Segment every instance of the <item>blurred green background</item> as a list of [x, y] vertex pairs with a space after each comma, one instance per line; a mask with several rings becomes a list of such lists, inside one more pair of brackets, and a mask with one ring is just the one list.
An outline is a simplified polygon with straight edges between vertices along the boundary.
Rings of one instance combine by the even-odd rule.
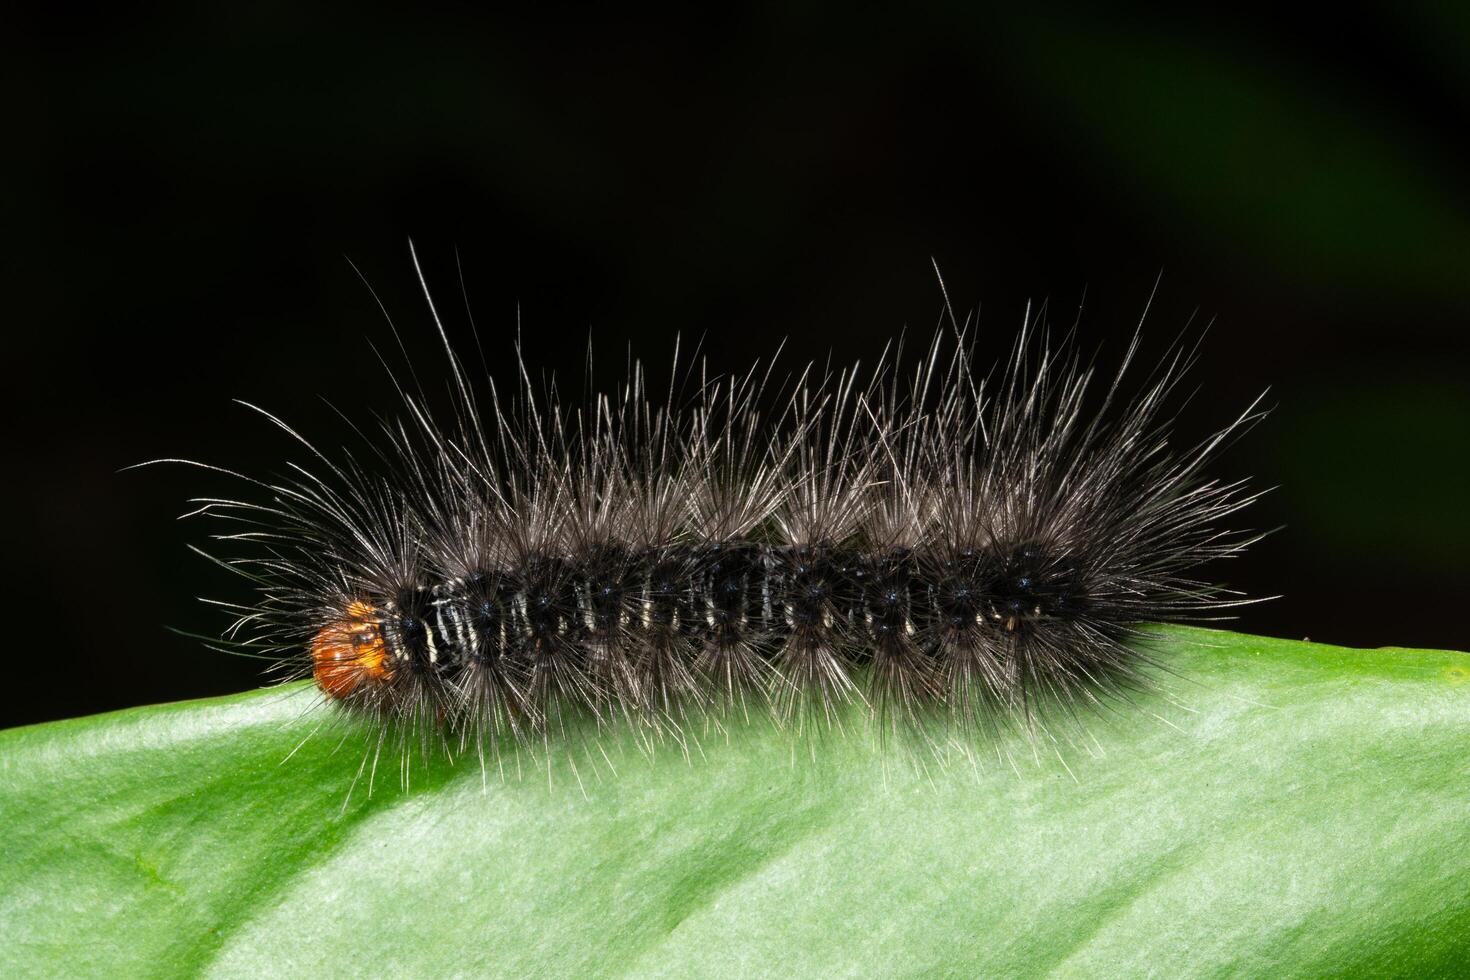
[[163, 627], [214, 634], [224, 621], [194, 597], [242, 598], [243, 587], [185, 550], [209, 528], [174, 521], [186, 496], [231, 489], [191, 471], [114, 472], [143, 458], [178, 455], [266, 473], [290, 451], [283, 438], [229, 400], [260, 402], [330, 444], [339, 431], [322, 395], [360, 419], [394, 407], [369, 343], [390, 337], [376, 303], [347, 261], [360, 266], [422, 362], [434, 355], [405, 242], [413, 236], [460, 340], [468, 338], [460, 280], [497, 378], [510, 380], [509, 342], [519, 318], [529, 362], [578, 380], [589, 334], [613, 379], [628, 346], [658, 363], [679, 333], [700, 339], [713, 364], [740, 368], [789, 337], [787, 359], [873, 359], [898, 330], [928, 334], [943, 309], [932, 257], [960, 311], [978, 309], [985, 342], [1007, 349], [1030, 299], [1066, 327], [1082, 301], [1081, 339], [1115, 357], [1163, 273], [1146, 331], [1156, 350], [1187, 324], [1214, 321], [1180, 431], [1198, 439], [1269, 386], [1276, 413], [1215, 468], [1277, 487], [1249, 520], [1286, 529], [1214, 574], [1249, 593], [1283, 598], [1241, 611], [1238, 629], [1351, 644], [1470, 647], [1465, 617], [1470, 524], [1470, 179], [1470, 18], [1463, 7], [1404, 4], [1381, 12], [1098, 13], [1087, 7], [987, 12], [966, 3], [884, 12], [804, 4], [721, 8], [678, 23], [548, 7], [503, 16], [470, 4], [388, 9], [258, 4], [116, 8], [83, 16], [54, 6], [7, 14], [6, 336], [8, 579], [13, 679], [0, 694], [2, 724], [251, 687], [259, 665], [213, 653]]

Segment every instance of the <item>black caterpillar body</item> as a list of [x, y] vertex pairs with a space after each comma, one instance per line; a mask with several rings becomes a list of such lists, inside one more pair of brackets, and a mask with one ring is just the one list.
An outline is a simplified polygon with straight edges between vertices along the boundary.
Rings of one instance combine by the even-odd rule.
[[[1025, 635], [1045, 620], [1054, 631], [1086, 614], [1099, 577], [1064, 554], [1047, 554], [1042, 543], [964, 551], [945, 557], [899, 549], [879, 554], [856, 547], [775, 546], [747, 539], [631, 553], [608, 547], [586, 557], [542, 554], [518, 568], [479, 572], [430, 586], [421, 585], [381, 604], [384, 652], [397, 669], [445, 678], [462, 688], [466, 674], [489, 670], [526, 688], [549, 657], [568, 660], [561, 672], [586, 673], [606, 684], [661, 651], [676, 694], [698, 700], [704, 691], [735, 696], [766, 667], [801, 658], [831, 659], [825, 679], [834, 693], [846, 686], [843, 671], [903, 659], [914, 694], [935, 698], [942, 688], [936, 651], [951, 643], [985, 645], [993, 663], [1020, 665], [1020, 651], [1008, 652], [1008, 634]], [[1095, 627], [1120, 645], [1131, 635], [1131, 621], [1096, 620]], [[636, 698], [636, 677], [621, 694]], [[543, 685], [558, 672], [554, 665], [543, 672]]]
[[1208, 618], [1245, 599], [1195, 576], [1200, 564], [1236, 553], [1255, 537], [1224, 525], [1254, 498], [1241, 482], [1219, 483], [1203, 473], [1216, 451], [1260, 416], [1254, 405], [1204, 442], [1177, 448], [1164, 409], [1195, 354], [1176, 345], [1129, 398], [1121, 381], [1137, 354], [1136, 338], [1117, 373], [1102, 382], [1070, 343], [1054, 346], [1028, 322], [1001, 372], [988, 380], [975, 373], [972, 331], [945, 330], [911, 368], [896, 354], [863, 376], [853, 369], [774, 382], [769, 370], [718, 379], [700, 370], [661, 400], [650, 398], [639, 366], [619, 393], [573, 407], [533, 388], [527, 372], [509, 404], [490, 383], [473, 382], [445, 339], [455, 418], [432, 417], [421, 392], [404, 392], [405, 415], [368, 440], [370, 465], [345, 454], [332, 459], [286, 428], [313, 457], [279, 480], [248, 479], [256, 499], [205, 499], [199, 509], [238, 529], [220, 537], [255, 550], [226, 562], [255, 585], [255, 600], [234, 606], [233, 643], [277, 659], [290, 677], [310, 674], [327, 697], [398, 730], [469, 740], [548, 733], [574, 715], [629, 718], [656, 731], [678, 731], [689, 708], [770, 706], [781, 721], [861, 701], [883, 719], [947, 718], [965, 727], [1033, 717], [1045, 703], [1077, 708], [1126, 695], [1149, 659], [1139, 648], [1140, 624]]

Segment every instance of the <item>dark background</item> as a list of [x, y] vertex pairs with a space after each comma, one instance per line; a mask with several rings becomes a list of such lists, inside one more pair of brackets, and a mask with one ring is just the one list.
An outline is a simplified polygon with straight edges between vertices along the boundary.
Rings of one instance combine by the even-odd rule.
[[156, 456], [186, 456], [267, 473], [291, 452], [282, 435], [229, 400], [252, 399], [329, 443], [339, 431], [320, 395], [362, 418], [395, 405], [366, 341], [385, 342], [389, 330], [349, 257], [377, 290], [420, 363], [432, 363], [432, 340], [405, 244], [411, 235], [463, 341], [459, 267], [486, 348], [505, 356], [519, 314], [529, 363], [578, 377], [587, 336], [615, 363], [630, 342], [652, 361], [666, 360], [675, 333], [701, 338], [714, 364], [740, 367], [790, 337], [788, 364], [826, 354], [871, 360], [899, 329], [928, 333], [943, 309], [931, 256], [961, 311], [979, 308], [984, 337], [1007, 348], [1029, 299], [1049, 301], [1053, 322], [1068, 325], [1085, 290], [1082, 337], [1115, 356], [1163, 272], [1147, 335], [1162, 344], [1190, 319], [1214, 322], [1182, 431], [1200, 438], [1270, 385], [1277, 412], [1215, 468], [1278, 487], [1249, 519], [1287, 529], [1215, 573], [1240, 589], [1285, 597], [1241, 612], [1238, 629], [1349, 644], [1467, 647], [1470, 269], [1470, 17], [1448, 5], [1322, 20], [1267, 14], [980, 13], [965, 4], [884, 14], [801, 5], [727, 9], [713, 21], [640, 22], [581, 12], [489, 16], [476, 6], [417, 7], [412, 15], [257, 4], [20, 15], [8, 28], [5, 278], [7, 665], [0, 724], [243, 689], [259, 682], [258, 667], [164, 630], [216, 633], [224, 620], [194, 597], [245, 598], [243, 586], [188, 552], [211, 528], [175, 518], [190, 495], [231, 489], [201, 473], [165, 467], [119, 474], [118, 467]]

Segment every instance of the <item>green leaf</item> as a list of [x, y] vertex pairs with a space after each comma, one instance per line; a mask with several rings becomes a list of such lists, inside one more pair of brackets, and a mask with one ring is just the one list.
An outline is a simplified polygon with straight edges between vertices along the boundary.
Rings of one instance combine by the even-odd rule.
[[394, 760], [349, 795], [365, 748], [299, 685], [206, 702], [160, 706], [0, 733], [0, 812], [8, 837], [0, 879], [0, 968], [6, 976], [186, 974], [259, 975], [952, 975], [1453, 974], [1470, 962], [1470, 656], [1451, 652], [1349, 649], [1197, 630], [1166, 630], [1158, 653], [1175, 671], [1130, 709], [1084, 719], [1078, 744], [1015, 737], [966, 760], [940, 761], [875, 738], [860, 725], [800, 743], [758, 721], [703, 740], [687, 759], [667, 745], [649, 759], [617, 733], [551, 752], [552, 762], [517, 754], [484, 775], [476, 758], [417, 770], [404, 791]]

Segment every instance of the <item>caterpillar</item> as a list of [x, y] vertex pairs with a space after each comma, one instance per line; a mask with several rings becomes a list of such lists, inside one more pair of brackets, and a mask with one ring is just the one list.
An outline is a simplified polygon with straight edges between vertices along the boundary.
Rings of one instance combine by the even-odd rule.
[[403, 410], [361, 437], [364, 449], [328, 454], [263, 408], [307, 456], [273, 479], [199, 463], [244, 481], [251, 495], [196, 500], [194, 513], [227, 522], [216, 538], [237, 553], [216, 560], [251, 583], [248, 601], [219, 603], [235, 617], [224, 638], [233, 649], [268, 657], [285, 679], [311, 677], [324, 699], [390, 730], [455, 744], [549, 736], [576, 718], [623, 719], [649, 733], [678, 732], [691, 711], [762, 711], [799, 728], [855, 702], [888, 727], [922, 726], [936, 719], [965, 731], [1034, 720], [1050, 704], [1072, 712], [1128, 698], [1155, 662], [1140, 644], [1144, 624], [1208, 618], [1249, 599], [1200, 577], [1200, 565], [1239, 553], [1260, 536], [1228, 525], [1259, 494], [1205, 472], [1219, 451], [1263, 416], [1259, 398], [1204, 441], [1177, 446], [1168, 409], [1200, 348], [1178, 339], [1129, 395], [1141, 344], [1136, 332], [1110, 375], [1082, 356], [1070, 335], [1056, 342], [1029, 309], [1019, 336], [994, 370], [980, 372], [975, 324], [952, 315], [910, 365], [900, 341], [872, 368], [806, 369], [781, 377], [770, 363], [720, 375], [695, 358], [657, 395], [637, 361], [618, 390], [571, 403], [550, 383], [536, 386], [516, 344], [519, 384], [508, 394], [473, 373], [454, 349], [414, 255], [414, 262], [445, 357], [451, 412], [435, 414], [424, 391], [390, 373]]

